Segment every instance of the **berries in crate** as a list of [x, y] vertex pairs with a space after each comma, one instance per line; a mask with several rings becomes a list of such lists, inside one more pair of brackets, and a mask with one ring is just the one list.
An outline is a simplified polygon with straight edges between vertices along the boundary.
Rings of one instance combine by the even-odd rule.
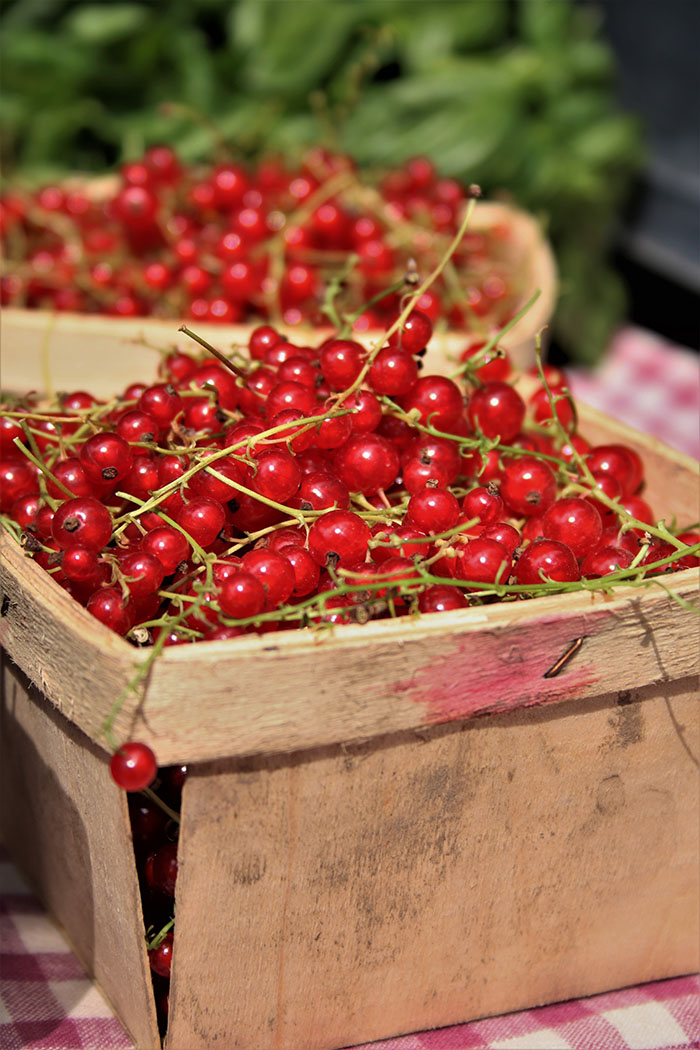
[[[236, 1045], [254, 1050], [338, 1047], [691, 971], [698, 967], [698, 854], [696, 606], [698, 553], [696, 464], [572, 401], [563, 374], [540, 364], [533, 375], [515, 369], [496, 332], [476, 353], [433, 347], [431, 321], [416, 305], [435, 273], [403, 296], [380, 338], [362, 339], [327, 297], [336, 330], [301, 342], [268, 324], [241, 330], [232, 348], [185, 327], [191, 350], [165, 349], [150, 380], [123, 373], [135, 345], [106, 361], [87, 340], [72, 347], [84, 382], [68, 390], [49, 344], [38, 356], [38, 370], [60, 394], [8, 396], [2, 419], [3, 520], [0, 636], [4, 649], [2, 834], [140, 1047]], [[17, 390], [36, 389], [25, 344], [15, 341], [10, 352], [29, 377]]]
[[[0, 231], [4, 260], [0, 286], [5, 339], [16, 333], [39, 345], [46, 329], [46, 311], [54, 313], [52, 340], [70, 340], [77, 330], [95, 338], [95, 354], [113, 351], [135, 316], [143, 319], [143, 330], [152, 341], [172, 339], [172, 326], [162, 320], [189, 318], [208, 339], [219, 339], [222, 325], [268, 322], [289, 328], [329, 326], [323, 291], [332, 280], [338, 284], [337, 309], [355, 314], [355, 332], [382, 331], [397, 308], [407, 267], [429, 273], [444, 256], [460, 224], [472, 188], [441, 175], [426, 158], [416, 157], [380, 176], [360, 170], [350, 157], [313, 149], [293, 168], [272, 157], [247, 166], [232, 160], [197, 166], [186, 165], [168, 148], [155, 146], [116, 175], [44, 186], [32, 193], [13, 187], [0, 198]], [[537, 287], [539, 300], [502, 338], [516, 363], [532, 362], [533, 336], [550, 319], [557, 291], [553, 254], [534, 217], [503, 201], [482, 201], [444, 269], [416, 304], [438, 328], [461, 332], [458, 345], [478, 346], [510, 321]], [[76, 319], [112, 317], [110, 327]]]

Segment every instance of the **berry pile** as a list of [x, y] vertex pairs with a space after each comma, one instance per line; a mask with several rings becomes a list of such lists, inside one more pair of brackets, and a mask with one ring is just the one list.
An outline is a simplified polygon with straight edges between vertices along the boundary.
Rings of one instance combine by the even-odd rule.
[[[0, 201], [0, 233], [5, 261], [0, 286], [1, 304], [127, 317], [148, 316], [231, 323], [246, 321], [322, 325], [329, 323], [321, 310], [323, 288], [335, 275], [344, 277], [342, 309], [358, 313], [357, 330], [383, 326], [398, 302], [396, 295], [385, 295], [365, 312], [361, 307], [401, 278], [413, 258], [424, 273], [433, 268], [457, 228], [469, 190], [453, 179], [440, 177], [428, 160], [418, 157], [387, 173], [375, 186], [363, 181], [349, 158], [313, 150], [295, 171], [269, 159], [253, 169], [227, 162], [203, 170], [185, 167], [169, 147], [150, 148], [139, 161], [128, 164], [103, 194], [49, 184], [33, 195], [10, 191]], [[487, 334], [510, 319], [517, 303], [532, 290], [521, 288], [511, 260], [510, 229], [493, 224], [474, 229], [463, 239], [446, 272], [416, 305], [434, 320], [443, 316], [452, 328]]]
[[[100, 622], [150, 652], [143, 675], [163, 648], [288, 629], [312, 630], [391, 617], [435, 613], [574, 590], [646, 585], [660, 574], [700, 564], [700, 533], [661, 522], [644, 497], [644, 466], [633, 448], [617, 444], [593, 446], [579, 433], [576, 409], [560, 370], [539, 365], [536, 377], [514, 377], [510, 360], [495, 338], [477, 348], [471, 342], [454, 363], [454, 377], [422, 373], [423, 354], [432, 336], [432, 320], [415, 305], [419, 288], [370, 349], [342, 329], [316, 346], [298, 345], [269, 325], [259, 325], [229, 357], [210, 346], [206, 355], [164, 350], [156, 383], [132, 385], [107, 403], [82, 390], [60, 395], [55, 404], [41, 405], [29, 396], [10, 403], [0, 415], [0, 520], [42, 567]], [[165, 1024], [172, 953], [179, 799], [186, 768], [160, 770], [149, 747], [134, 741], [118, 745], [105, 724], [114, 781], [127, 791], [157, 1000]]]

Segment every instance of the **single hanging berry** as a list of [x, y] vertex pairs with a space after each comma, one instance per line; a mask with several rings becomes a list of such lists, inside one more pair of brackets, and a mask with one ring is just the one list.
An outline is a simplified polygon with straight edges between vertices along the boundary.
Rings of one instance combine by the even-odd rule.
[[130, 741], [123, 744], [113, 755], [110, 761], [110, 771], [113, 779], [120, 788], [130, 792], [143, 790], [151, 784], [157, 773], [157, 765], [154, 753], [147, 745], [136, 741]]

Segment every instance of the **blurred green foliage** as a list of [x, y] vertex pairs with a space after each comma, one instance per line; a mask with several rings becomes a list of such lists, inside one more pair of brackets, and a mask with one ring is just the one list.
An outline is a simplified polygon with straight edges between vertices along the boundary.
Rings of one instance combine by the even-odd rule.
[[481, 184], [486, 194], [508, 196], [542, 217], [557, 253], [562, 277], [562, 293], [554, 333], [572, 358], [589, 363], [600, 355], [624, 307], [624, 292], [607, 259], [619, 211], [641, 157], [641, 136], [634, 120], [618, 111], [613, 100], [614, 62], [590, 9], [568, 0], [152, 0], [148, 2], [77, 2], [69, 0], [3, 0], [0, 43], [3, 98], [0, 137], [6, 177], [39, 183], [74, 170], [101, 171], [138, 156], [147, 145], [167, 141], [176, 146], [186, 161], [209, 160], [227, 144], [233, 154], [251, 160], [271, 150], [294, 158], [311, 142], [348, 150], [363, 167], [394, 166], [416, 153], [431, 156], [441, 173]]

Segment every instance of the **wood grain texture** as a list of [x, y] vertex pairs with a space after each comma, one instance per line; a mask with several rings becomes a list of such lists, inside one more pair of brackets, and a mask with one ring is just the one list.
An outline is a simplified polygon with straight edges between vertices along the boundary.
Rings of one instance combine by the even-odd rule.
[[421, 739], [402, 733], [361, 745], [265, 759], [214, 763], [195, 768], [184, 789], [173, 977], [167, 1050], [197, 1050], [219, 1045], [244, 1050], [325, 1050], [697, 970], [700, 963], [698, 766], [700, 754], [697, 693], [692, 683], [678, 683], [428, 730]]
[[144, 937], [144, 928], [125, 794], [113, 784], [105, 755], [47, 702], [5, 655], [1, 653], [2, 675], [0, 793], [0, 834], [34, 889], [63, 928], [87, 972], [96, 979], [116, 1012], [142, 1050], [157, 1050], [160, 1045]]

